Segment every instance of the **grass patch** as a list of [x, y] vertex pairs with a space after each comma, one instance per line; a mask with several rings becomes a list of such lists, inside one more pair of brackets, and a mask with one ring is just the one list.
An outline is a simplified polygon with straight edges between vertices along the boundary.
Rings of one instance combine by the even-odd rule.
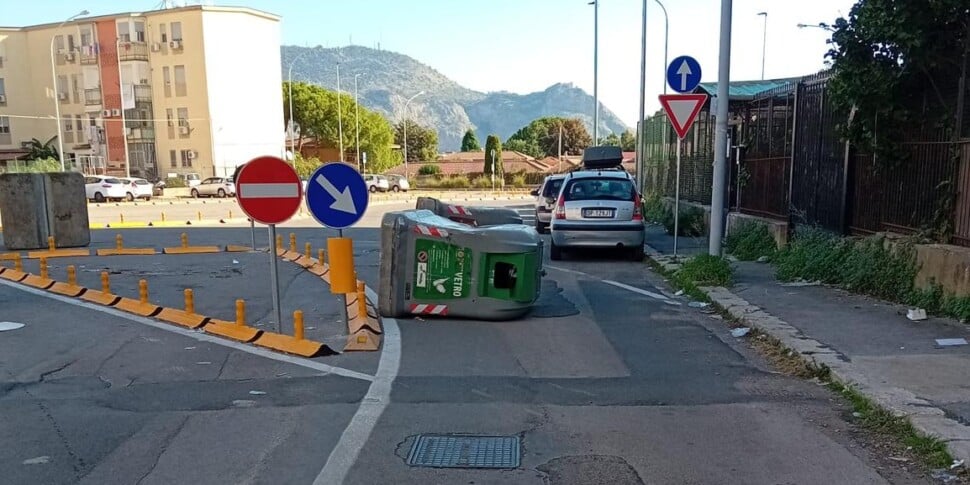
[[666, 219], [668, 210], [659, 194], [655, 193], [649, 195], [644, 202], [643, 209], [644, 216], [647, 222], [660, 224]]
[[853, 388], [833, 381], [829, 383], [829, 388], [847, 399], [855, 412], [861, 415], [858, 419], [861, 426], [873, 432], [890, 437], [904, 445], [911, 448], [911, 452], [929, 468], [947, 468], [954, 460], [947, 450], [945, 443], [938, 439], [924, 434], [915, 429], [911, 423], [904, 417], [898, 417], [876, 404]]
[[[688, 205], [682, 205], [679, 212], [679, 219], [677, 229], [679, 236], [690, 237], [698, 237], [703, 235], [705, 227], [704, 220], [704, 213], [700, 208]], [[663, 224], [668, 234], [674, 234], [674, 214], [672, 209], [667, 208], [664, 213]]]
[[680, 279], [684, 279], [692, 282], [698, 286], [729, 286], [732, 274], [732, 269], [727, 259], [721, 257], [702, 254], [693, 257], [685, 262], [680, 269], [676, 272], [676, 276]]
[[743, 221], [726, 236], [725, 249], [741, 261], [750, 261], [765, 257], [771, 258], [777, 252], [777, 245], [766, 224], [754, 221]]

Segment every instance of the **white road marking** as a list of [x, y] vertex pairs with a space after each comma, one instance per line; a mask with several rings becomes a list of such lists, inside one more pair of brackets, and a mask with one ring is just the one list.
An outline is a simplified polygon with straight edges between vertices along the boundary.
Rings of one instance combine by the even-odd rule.
[[[398, 373], [402, 348], [399, 328], [395, 319], [386, 318], [382, 320], [384, 328], [383, 347], [376, 375], [358, 409], [330, 454], [326, 463], [314, 481], [313, 485], [329, 485], [342, 484], [358, 457], [360, 452], [366, 444], [375, 425], [390, 402], [390, 395], [392, 384]], [[373, 301], [379, 300], [376, 294], [370, 287], [366, 288], [367, 297]]]
[[191, 338], [199, 341], [211, 343], [272, 360], [283, 362], [330, 374], [373, 382], [375, 377], [367, 374], [310, 360], [272, 352], [246, 344], [226, 340], [212, 335], [167, 324], [152, 319], [129, 314], [110, 307], [106, 307], [28, 287], [0, 279], [0, 284], [5, 286], [38, 296], [44, 297], [68, 304], [99, 312]]
[[299, 196], [299, 185], [292, 183], [248, 183], [239, 185], [239, 197], [246, 198], [294, 198]]
[[590, 277], [592, 278], [592, 276], [586, 273], [578, 271], [560, 267], [549, 265], [545, 265], [542, 267], [551, 269], [568, 273], [580, 275]]
[[664, 295], [652, 292], [611, 280], [600, 280], [604, 283], [636, 293], [660, 300], [670, 305], [681, 306], [680, 302], [673, 301]]

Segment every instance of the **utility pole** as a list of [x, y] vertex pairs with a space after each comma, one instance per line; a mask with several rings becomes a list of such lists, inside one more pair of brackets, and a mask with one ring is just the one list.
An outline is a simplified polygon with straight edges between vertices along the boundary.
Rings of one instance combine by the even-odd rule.
[[712, 195], [711, 206], [712, 207], [709, 246], [709, 254], [715, 256], [721, 256], [721, 246], [724, 229], [724, 204], [727, 167], [727, 147], [729, 100], [730, 65], [731, 24], [733, 5], [733, 0], [721, 0], [721, 8], [719, 54], [719, 72], [717, 88], [717, 104]]
[[600, 106], [598, 100], [598, 12], [599, 0], [594, 0], [588, 3], [594, 6], [594, 48], [593, 87], [594, 105], [593, 128], [593, 145], [599, 144], [598, 137], [598, 126]]
[[640, 78], [639, 101], [639, 115], [636, 127], [637, 128], [636, 139], [636, 178], [638, 182], [638, 190], [642, 193], [644, 190], [644, 143], [645, 139], [644, 135], [645, 103], [646, 77], [646, 59], [647, 37], [647, 6], [648, 0], [643, 0], [642, 5], [642, 27]]
[[362, 74], [360, 73], [354, 75], [355, 113], [356, 137], [356, 162], [359, 167], [361, 162], [360, 141], [359, 111], [358, 81], [359, 76]]
[[339, 157], [339, 161], [343, 162], [344, 156], [343, 138], [342, 125], [342, 114], [340, 98], [341, 96], [340, 84], [340, 80], [339, 61], [336, 66], [337, 80], [337, 96], [338, 118], [338, 127], [339, 149], [340, 152]]
[[768, 13], [767, 11], [756, 14], [764, 17], [763, 28], [763, 40], [762, 59], [761, 80], [765, 80], [765, 69], [766, 47], [766, 34]]

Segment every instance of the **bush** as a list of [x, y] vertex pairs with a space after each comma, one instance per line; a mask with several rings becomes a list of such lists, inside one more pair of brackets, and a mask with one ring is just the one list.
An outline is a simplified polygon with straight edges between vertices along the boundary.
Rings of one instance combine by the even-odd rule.
[[[703, 211], [698, 207], [686, 205], [680, 208], [678, 227], [679, 236], [696, 237], [704, 235], [704, 226]], [[666, 231], [669, 235], [674, 233], [674, 218], [672, 209], [666, 209], [663, 222]]]
[[758, 259], [764, 256], [772, 257], [777, 249], [777, 245], [766, 224], [754, 221], [743, 221], [727, 235], [725, 242], [725, 247], [728, 252], [744, 262]]
[[478, 177], [471, 181], [471, 185], [475, 188], [480, 189], [487, 189], [492, 187], [492, 184], [490, 178], [482, 176], [484, 177]]
[[437, 175], [441, 173], [441, 169], [440, 166], [432, 164], [427, 164], [421, 166], [418, 171], [418, 175]]
[[809, 229], [799, 232], [793, 240], [784, 248], [776, 254], [777, 276], [781, 281], [791, 281], [797, 279], [834, 284], [839, 282], [840, 269], [849, 245], [836, 236], [818, 229]]
[[523, 188], [527, 185], [526, 181], [526, 177], [523, 175], [516, 175], [512, 178], [511, 185], [516, 188]]
[[655, 193], [649, 195], [644, 202], [644, 217], [648, 222], [660, 224], [665, 221], [669, 211], [663, 202], [662, 198], [659, 194]]
[[694, 257], [684, 263], [674, 276], [682, 285], [689, 287], [692, 285], [699, 286], [725, 286], [729, 285], [732, 274], [732, 269], [729, 263], [725, 258], [706, 254], [702, 254]]
[[448, 189], [470, 188], [471, 184], [468, 178], [462, 175], [455, 176], [441, 179], [439, 182], [438, 187]]
[[165, 188], [183, 188], [187, 187], [185, 180], [180, 177], [172, 177], [165, 179]]
[[60, 161], [55, 158], [47, 158], [45, 159], [37, 159], [20, 162], [14, 161], [9, 162], [5, 173], [37, 173], [60, 172], [61, 168]]

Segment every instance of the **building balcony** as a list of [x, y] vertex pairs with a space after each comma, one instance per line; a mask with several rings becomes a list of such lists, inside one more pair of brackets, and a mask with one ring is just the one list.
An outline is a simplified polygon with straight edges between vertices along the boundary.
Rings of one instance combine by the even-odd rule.
[[128, 138], [129, 142], [155, 142], [155, 132], [154, 128], [148, 127], [135, 127], [133, 128], [128, 128]]
[[134, 97], [136, 102], [143, 102], [152, 103], [152, 89], [150, 85], [140, 84], [134, 86]]
[[79, 60], [80, 64], [85, 65], [94, 65], [98, 64], [98, 51], [99, 49], [97, 45], [87, 45], [79, 47]]
[[92, 89], [85, 89], [84, 92], [85, 106], [98, 106], [102, 104], [102, 96], [100, 88], [94, 88]]
[[118, 47], [120, 59], [121, 61], [136, 60], [147, 61], [149, 57], [149, 51], [147, 43], [134, 41], [130, 41], [128, 42], [121, 42]]

